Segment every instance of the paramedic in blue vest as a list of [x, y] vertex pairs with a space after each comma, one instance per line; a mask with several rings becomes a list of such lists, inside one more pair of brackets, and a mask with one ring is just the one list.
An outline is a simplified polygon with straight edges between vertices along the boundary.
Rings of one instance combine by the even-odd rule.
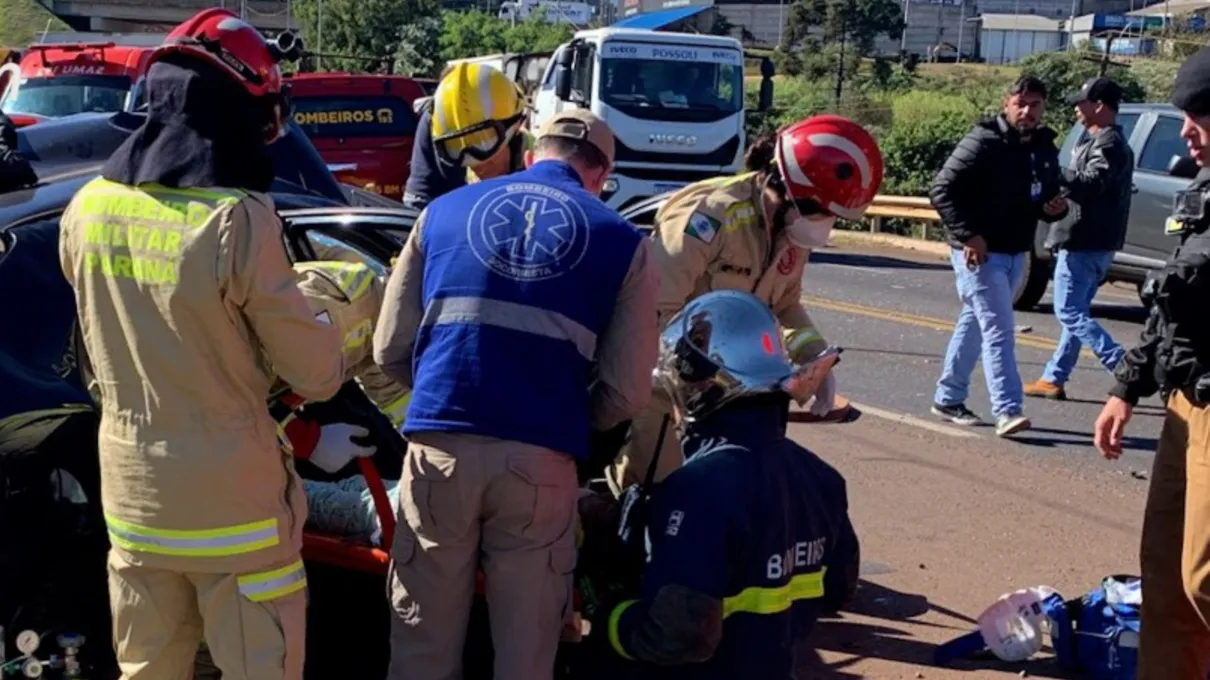
[[374, 358], [388, 376], [414, 391], [403, 430], [410, 442], [402, 476], [398, 531], [393, 545], [390, 590], [393, 611], [390, 680], [444, 680], [461, 677], [462, 649], [481, 555], [499, 680], [551, 679], [559, 638], [569, 611], [576, 556], [573, 525], [578, 494], [576, 460], [587, 457], [591, 430], [608, 430], [633, 417], [648, 403], [658, 343], [655, 303], [659, 278], [651, 263], [648, 240], [598, 198], [612, 167], [615, 137], [604, 121], [583, 109], [557, 114], [539, 130], [529, 170], [480, 181], [434, 200], [421, 214], [388, 280], [385, 302], [374, 335]]
[[[408, 206], [420, 210], [436, 198], [467, 184], [469, 168], [479, 177], [493, 177], [524, 169], [524, 137], [522, 130], [528, 109], [524, 94], [503, 72], [489, 65], [463, 62], [455, 65], [442, 78], [432, 98], [424, 105], [418, 124], [403, 202]], [[464, 149], [482, 147], [487, 151], [478, 157], [466, 155]], [[508, 153], [494, 154], [498, 148], [508, 149]]]
[[639, 598], [603, 609], [590, 634], [618, 656], [636, 663], [627, 668], [602, 669], [603, 677], [715, 680], [791, 680], [794, 675], [792, 646], [809, 633], [819, 613], [835, 613], [850, 600], [858, 582], [859, 542], [849, 519], [845, 479], [833, 467], [786, 436], [785, 411], [792, 394], [802, 401], [817, 389], [820, 378], [809, 378], [813, 368], [792, 365], [779, 324], [766, 302], [747, 292], [723, 289], [693, 299], [669, 322], [662, 336], [656, 376], [672, 399], [674, 416], [684, 427], [685, 464], [668, 475], [652, 494], [647, 518], [648, 560]]

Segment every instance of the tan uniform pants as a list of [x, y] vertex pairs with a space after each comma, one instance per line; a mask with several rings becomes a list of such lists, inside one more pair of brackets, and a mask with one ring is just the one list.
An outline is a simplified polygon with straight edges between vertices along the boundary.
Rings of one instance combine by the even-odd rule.
[[412, 435], [404, 465], [397, 534], [393, 546], [389, 585], [392, 610], [390, 680], [462, 680], [462, 654], [475, 585], [476, 569], [482, 559], [494, 650], [494, 680], [540, 680], [552, 678], [561, 630], [570, 613], [572, 578], [576, 562], [573, 526], [578, 492], [574, 461], [564, 454], [532, 445], [468, 435], [429, 432]]
[[[663, 389], [655, 388], [649, 406], [633, 421], [628, 441], [623, 447], [614, 465], [606, 469], [607, 480], [616, 497], [628, 486], [644, 481], [655, 452], [663, 419], [671, 415], [672, 407], [671, 399]], [[655, 483], [661, 481], [685, 462], [676, 425], [670, 420], [666, 429], [654, 478]]]
[[[224, 680], [302, 680], [304, 661], [306, 598], [305, 588], [266, 601], [253, 601], [240, 590], [240, 574], [181, 573], [131, 565], [113, 551], [109, 555], [109, 584], [117, 657], [123, 680], [190, 680], [200, 643], [204, 640]], [[272, 574], [271, 568], [261, 574]]]
[[1141, 557], [1143, 598], [1140, 652], [1137, 680], [1205, 680], [1210, 662], [1210, 411], [1193, 405], [1182, 392], [1176, 392], [1169, 399], [1166, 417], [1154, 461], [1143, 526]]

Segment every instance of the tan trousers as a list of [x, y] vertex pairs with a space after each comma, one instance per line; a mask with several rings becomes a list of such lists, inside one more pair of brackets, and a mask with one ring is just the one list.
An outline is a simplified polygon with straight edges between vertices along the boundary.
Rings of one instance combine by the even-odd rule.
[[570, 615], [572, 579], [576, 561], [573, 526], [578, 492], [575, 466], [572, 458], [551, 450], [520, 443], [467, 435], [429, 432], [412, 435], [402, 473], [398, 530], [393, 546], [389, 590], [393, 610], [389, 680], [461, 680], [463, 648], [474, 591], [477, 565], [482, 561], [495, 657], [494, 680], [550, 680], [563, 624]]
[[1141, 550], [1143, 602], [1140, 653], [1137, 680], [1205, 680], [1210, 662], [1210, 411], [1193, 405], [1182, 392], [1176, 392], [1169, 398], [1166, 417], [1154, 461], [1145, 513]]
[[131, 565], [111, 550], [109, 557], [109, 584], [117, 658], [124, 680], [190, 680], [200, 644], [204, 640], [224, 680], [302, 680], [304, 661], [306, 600], [305, 581], [296, 569], [268, 569], [253, 575], [182, 573]]
[[[656, 448], [663, 419], [672, 413], [671, 399], [663, 389], [655, 388], [649, 406], [633, 421], [629, 438], [620, 452], [614, 465], [606, 469], [607, 481], [616, 496], [627, 487], [644, 481]], [[654, 480], [658, 482], [683, 465], [684, 457], [676, 424], [670, 420], [664, 436]]]

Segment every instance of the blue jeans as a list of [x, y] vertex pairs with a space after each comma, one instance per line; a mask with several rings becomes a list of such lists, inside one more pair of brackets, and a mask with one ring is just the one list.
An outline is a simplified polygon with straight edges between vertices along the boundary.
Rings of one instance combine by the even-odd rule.
[[1015, 331], [1012, 304], [1014, 292], [1022, 280], [1026, 254], [988, 253], [988, 259], [973, 272], [967, 269], [962, 249], [954, 249], [950, 258], [956, 275], [956, 287], [962, 306], [946, 355], [944, 370], [938, 382], [934, 400], [937, 405], [950, 406], [964, 403], [968, 396], [970, 377], [981, 355], [993, 416], [1021, 413], [1024, 394], [1014, 354]]
[[1055, 315], [1063, 327], [1058, 345], [1043, 373], [1043, 380], [1060, 386], [1066, 383], [1077, 363], [1082, 345], [1088, 346], [1106, 369], [1112, 371], [1124, 353], [1124, 349], [1114, 340], [1090, 314], [1092, 301], [1113, 260], [1113, 251], [1070, 251], [1063, 249], [1058, 253], [1053, 282], [1053, 303]]

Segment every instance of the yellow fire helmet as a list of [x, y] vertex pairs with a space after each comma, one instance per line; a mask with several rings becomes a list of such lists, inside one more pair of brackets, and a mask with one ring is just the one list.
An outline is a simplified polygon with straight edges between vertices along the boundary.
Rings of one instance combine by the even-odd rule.
[[435, 149], [440, 159], [449, 164], [472, 167], [491, 157], [504, 145], [509, 143], [523, 123], [527, 110], [526, 98], [518, 86], [499, 70], [489, 65], [463, 62], [456, 65], [442, 78], [434, 95], [431, 128]]

